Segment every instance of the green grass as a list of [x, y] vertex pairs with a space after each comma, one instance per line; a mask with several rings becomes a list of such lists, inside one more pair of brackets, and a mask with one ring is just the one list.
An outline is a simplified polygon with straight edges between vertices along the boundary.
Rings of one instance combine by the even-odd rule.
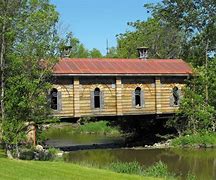
[[144, 170], [144, 175], [154, 177], [165, 177], [167, 180], [167, 178], [172, 179], [174, 179], [174, 174], [171, 174], [168, 170], [168, 169], [167, 165], [163, 163], [160, 161], [158, 162]]
[[177, 138], [173, 139], [171, 143], [174, 146], [196, 146], [201, 145], [202, 147], [211, 146], [213, 145], [214, 147], [216, 144], [216, 133], [198, 133], [198, 134], [182, 136]]
[[69, 135], [78, 134], [101, 134], [109, 136], [118, 136], [121, 134], [118, 128], [109, 126], [107, 121], [98, 121], [96, 122], [90, 122], [83, 125], [78, 126], [74, 127], [70, 126], [65, 126], [59, 127], [59, 128], [54, 126], [47, 130], [48, 131], [43, 132], [43, 136], [46, 137], [56, 137], [54, 136], [60, 137], [65, 136], [66, 139]]
[[133, 174], [142, 175], [143, 168], [142, 167], [139, 163], [135, 161], [136, 162], [130, 162], [126, 163], [118, 162], [111, 163], [107, 168], [115, 172], [122, 173]]
[[133, 175], [124, 174], [112, 172], [111, 171], [92, 168], [85, 167], [78, 165], [68, 163], [60, 162], [50, 162], [32, 161], [10, 160], [4, 157], [1, 152], [0, 157], [0, 179], [8, 180], [13, 179], [13, 180], [20, 179], [25, 180], [29, 179], [40, 180], [57, 180], [62, 179], [66, 180], [77, 179], [83, 180], [90, 179], [94, 180], [101, 179], [123, 179], [121, 180], [128, 179], [134, 180], [137, 179], [141, 179], [152, 180], [155, 178], [144, 177]]
[[105, 134], [119, 134], [119, 132], [118, 128], [109, 126], [107, 121], [99, 121], [97, 122], [90, 122], [85, 124], [81, 126], [80, 125], [78, 129], [77, 127], [76, 133], [88, 133]]
[[133, 161], [135, 162], [130, 162], [126, 163], [120, 162], [111, 163], [107, 168], [110, 170], [114, 171], [114, 172], [131, 174], [142, 175], [142, 176], [163, 178], [168, 179], [175, 179], [175, 174], [170, 173], [168, 169], [167, 165], [160, 161], [147, 168], [145, 168], [138, 163], [139, 162]]

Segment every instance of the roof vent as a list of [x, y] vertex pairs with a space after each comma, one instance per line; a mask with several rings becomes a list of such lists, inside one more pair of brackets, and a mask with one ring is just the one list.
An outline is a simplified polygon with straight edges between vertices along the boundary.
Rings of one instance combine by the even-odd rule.
[[139, 59], [144, 59], [145, 61], [148, 57], [148, 49], [150, 48], [146, 47], [139, 47], [138, 46], [137, 51], [138, 49]]
[[71, 53], [72, 46], [64, 46], [62, 49], [62, 57], [67, 58], [70, 56], [70, 51]]

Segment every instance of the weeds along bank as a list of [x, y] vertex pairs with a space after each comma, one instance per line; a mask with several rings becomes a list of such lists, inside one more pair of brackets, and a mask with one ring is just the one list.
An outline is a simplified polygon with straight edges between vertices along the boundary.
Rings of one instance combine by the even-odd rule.
[[171, 145], [173, 145], [175, 147], [186, 147], [203, 148], [216, 148], [216, 133], [196, 133], [198, 134], [193, 134], [182, 136], [176, 138], [171, 141]]
[[108, 121], [98, 121], [94, 122], [87, 122], [80, 124], [71, 124], [67, 123], [66, 126], [59, 124], [51, 125], [45, 132], [45, 134], [48, 134], [54, 132], [62, 132], [74, 134], [95, 134], [112, 135], [120, 135], [120, 130], [118, 127], [114, 127], [110, 126]]

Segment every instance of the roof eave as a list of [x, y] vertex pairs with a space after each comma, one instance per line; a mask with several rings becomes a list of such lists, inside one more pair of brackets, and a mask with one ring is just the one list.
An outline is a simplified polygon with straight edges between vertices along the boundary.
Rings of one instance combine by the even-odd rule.
[[74, 77], [83, 76], [81, 77], [90, 76], [103, 76], [107, 77], [114, 76], [155, 76], [153, 77], [158, 76], [179, 76], [177, 77], [182, 76], [187, 77], [192, 75], [192, 73], [177, 73], [179, 74], [175, 73], [163, 73], [159, 74], [161, 73], [155, 74], [67, 74], [53, 73], [53, 77], [54, 76], [62, 77], [60, 76]]

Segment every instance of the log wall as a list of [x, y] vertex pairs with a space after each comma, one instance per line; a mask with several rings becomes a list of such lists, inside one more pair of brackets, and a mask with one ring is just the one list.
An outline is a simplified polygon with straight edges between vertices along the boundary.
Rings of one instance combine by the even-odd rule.
[[[98, 116], [111, 116], [132, 115], [153, 114], [174, 113], [178, 108], [178, 106], [170, 106], [170, 96], [172, 96], [172, 89], [175, 85], [181, 90], [185, 85], [184, 81], [185, 77], [75, 77], [73, 78], [60, 79], [57, 81], [55, 81], [53, 87], [57, 88], [58, 91], [61, 91], [62, 95], [62, 107], [61, 111], [55, 111], [53, 112], [55, 116], [66, 117]], [[92, 105], [91, 93], [96, 89], [94, 88], [99, 88], [103, 93], [103, 108], [93, 108]], [[144, 103], [142, 107], [136, 107], [132, 105], [132, 97], [133, 91], [139, 86], [144, 93]]]

